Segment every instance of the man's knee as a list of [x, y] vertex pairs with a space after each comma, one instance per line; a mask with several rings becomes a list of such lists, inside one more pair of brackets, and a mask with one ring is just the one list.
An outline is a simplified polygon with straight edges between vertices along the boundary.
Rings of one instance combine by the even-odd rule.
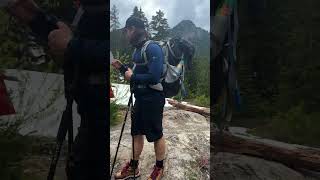
[[162, 133], [161, 137], [154, 141], [155, 144], [163, 144], [161, 143], [165, 142], [165, 139]]
[[142, 135], [134, 135], [133, 137], [136, 145], [138, 143], [139, 144], [143, 144], [144, 142], [144, 136]]

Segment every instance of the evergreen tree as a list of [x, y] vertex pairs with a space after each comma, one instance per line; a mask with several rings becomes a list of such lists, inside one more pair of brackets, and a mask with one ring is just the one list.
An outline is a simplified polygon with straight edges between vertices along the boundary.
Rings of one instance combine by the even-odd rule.
[[139, 10], [138, 8], [136, 5], [133, 10], [133, 14], [131, 16], [137, 17], [141, 19], [143, 21], [147, 32], [150, 33], [150, 29], [148, 19], [146, 17], [144, 11], [143, 13], [141, 6]]
[[140, 18], [140, 12], [137, 6], [135, 6], [133, 10], [133, 14], [131, 16]]
[[169, 26], [166, 18], [164, 18], [164, 13], [160, 10], [156, 12], [156, 16], [152, 16], [152, 20], [151, 23], [150, 23], [153, 36], [154, 41], [155, 40], [159, 40], [167, 38], [169, 34]]
[[148, 20], [145, 15], [140, 6], [139, 14], [140, 12], [139, 17], [140, 18], [144, 21], [144, 23], [145, 27], [148, 33], [150, 33], [150, 29]]
[[119, 12], [116, 6], [114, 5], [113, 4], [110, 14], [110, 30], [113, 31], [119, 28], [120, 27], [119, 18], [118, 16]]

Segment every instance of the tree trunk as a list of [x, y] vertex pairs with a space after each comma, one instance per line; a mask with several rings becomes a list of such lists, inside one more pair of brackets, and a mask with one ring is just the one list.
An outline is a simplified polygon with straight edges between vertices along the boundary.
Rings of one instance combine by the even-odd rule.
[[172, 99], [167, 99], [168, 103], [177, 108], [182, 109], [188, 111], [194, 112], [200, 114], [204, 116], [210, 116], [210, 109], [208, 108], [196, 106], [188, 104], [184, 104]]
[[217, 129], [211, 129], [211, 137], [215, 138], [213, 139], [215, 151], [226, 152], [247, 155], [262, 158], [267, 160], [274, 161], [281, 163], [293, 169], [300, 171], [303, 169], [320, 172], [320, 150], [318, 149], [299, 146], [282, 143], [276, 143], [271, 141], [265, 140], [255, 137], [249, 137], [236, 135], [229, 132], [224, 131], [222, 135]]

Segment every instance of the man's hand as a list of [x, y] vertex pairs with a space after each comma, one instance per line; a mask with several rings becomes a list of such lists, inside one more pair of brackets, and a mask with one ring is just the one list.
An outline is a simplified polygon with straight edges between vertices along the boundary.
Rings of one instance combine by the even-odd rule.
[[133, 73], [131, 69], [129, 67], [128, 69], [125, 73], [125, 79], [128, 81], [130, 81], [131, 77]]
[[48, 44], [51, 52], [55, 54], [63, 54], [66, 50], [69, 42], [72, 38], [72, 32], [70, 28], [65, 24], [62, 22], [58, 22], [57, 25], [60, 28], [50, 32], [48, 36]]
[[114, 60], [111, 64], [114, 68], [119, 69], [120, 69], [120, 68], [122, 64], [118, 59], [114, 59]]

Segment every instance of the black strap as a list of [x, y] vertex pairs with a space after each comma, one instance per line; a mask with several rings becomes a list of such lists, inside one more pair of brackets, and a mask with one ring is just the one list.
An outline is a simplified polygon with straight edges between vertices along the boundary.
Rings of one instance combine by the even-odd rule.
[[57, 26], [58, 18], [52, 15], [48, 15], [48, 14], [41, 10], [39, 10], [36, 14], [32, 21], [29, 24], [30, 27], [33, 33], [35, 33], [40, 40], [46, 42], [48, 41], [48, 36], [51, 31], [58, 28]]
[[107, 11], [107, 4], [102, 4], [104, 5], [84, 5], [83, 7], [84, 11], [85, 11], [91, 14], [97, 14], [106, 13]]

